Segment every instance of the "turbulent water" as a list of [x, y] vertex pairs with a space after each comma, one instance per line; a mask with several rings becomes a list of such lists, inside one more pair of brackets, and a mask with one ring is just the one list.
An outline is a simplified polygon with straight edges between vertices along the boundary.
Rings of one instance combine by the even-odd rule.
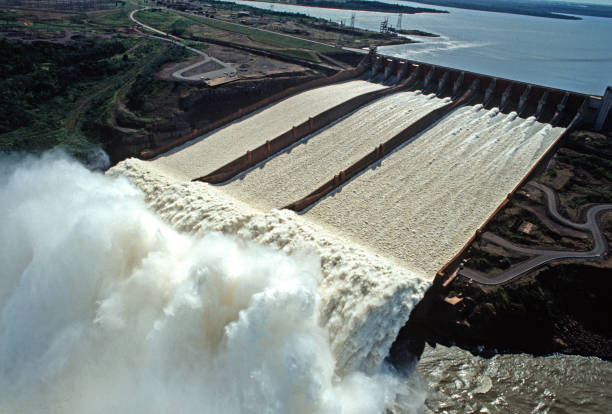
[[446, 413], [450, 414], [479, 413], [532, 413], [579, 414], [610, 413], [612, 409], [612, 364], [596, 358], [562, 355], [556, 355], [544, 357], [534, 357], [525, 354], [513, 355], [497, 355], [490, 359], [475, 357], [462, 349], [439, 346], [435, 348], [426, 347], [417, 368], [427, 385], [429, 393], [425, 406], [425, 413]]
[[396, 93], [376, 101], [356, 111], [327, 129], [307, 138], [223, 187], [224, 191], [251, 204], [264, 209], [281, 208], [309, 194], [340, 171], [347, 168], [358, 160], [429, 112], [449, 102], [449, 99], [438, 99], [434, 94], [424, 95], [419, 91]]
[[432, 277], [444, 264], [450, 260], [510, 192], [564, 129], [536, 122], [534, 116], [526, 119], [517, 117], [517, 113], [503, 114], [496, 108], [487, 111], [480, 105], [459, 108], [401, 148], [317, 204], [306, 213], [306, 217], [333, 227], [337, 231], [364, 244]]
[[[384, 366], [383, 359], [395, 334], [428, 284], [424, 280], [348, 244], [314, 230], [289, 213], [255, 214], [221, 195], [206, 184], [175, 184], [136, 161], [125, 162], [111, 171], [117, 178], [89, 172], [81, 164], [48, 154], [41, 159], [1, 160], [0, 177], [0, 263], [0, 413], [203, 413], [371, 413], [391, 409], [409, 413], [423, 404], [424, 395], [418, 387], [405, 383]], [[166, 222], [148, 208], [151, 204]]]
[[261, 214], [203, 183], [180, 183], [137, 160], [124, 161], [104, 176], [56, 154], [38, 158], [0, 160], [0, 262], [0, 413], [222, 413], [414, 413], [465, 412], [609, 413], [612, 365], [593, 358], [559, 356], [536, 358], [525, 355], [505, 355], [486, 360], [455, 348], [427, 348], [413, 376], [400, 379], [383, 360], [401, 325], [428, 285], [423, 279], [352, 244], [307, 223], [287, 210]]
[[[104, 174], [94, 172], [56, 152], [39, 157], [5, 157], [0, 160], [0, 375], [0, 413], [275, 413], [560, 412], [609, 412], [611, 365], [596, 359], [557, 356], [540, 358], [512, 354], [485, 360], [453, 348], [427, 349], [414, 374], [402, 377], [384, 361], [393, 341], [430, 284], [426, 278], [462, 244], [562, 130], [477, 105], [460, 108], [311, 209], [304, 217], [287, 210], [259, 210], [227, 195], [222, 187], [184, 180], [185, 172], [159, 162], [126, 160]], [[278, 157], [251, 176], [272, 194], [276, 184], [261, 179], [279, 167], [287, 185], [305, 189], [312, 184], [299, 181], [310, 170], [339, 167], [326, 156], [340, 150], [346, 163], [402, 125], [446, 101], [406, 91], [384, 98], [360, 110], [372, 118], [350, 116]], [[242, 121], [255, 125], [267, 112], [263, 111]], [[227, 134], [225, 146], [244, 135]], [[103, 165], [105, 160], [97, 156], [92, 164]], [[327, 224], [332, 233], [312, 221]]]
[[153, 162], [156, 166], [176, 176], [186, 180], [202, 177], [251, 150], [280, 135], [320, 113], [352, 98], [365, 93], [385, 88], [385, 85], [359, 80], [354, 80], [317, 88], [295, 95], [262, 109], [254, 114], [244, 117], [209, 134], [199, 137], [156, 158]]

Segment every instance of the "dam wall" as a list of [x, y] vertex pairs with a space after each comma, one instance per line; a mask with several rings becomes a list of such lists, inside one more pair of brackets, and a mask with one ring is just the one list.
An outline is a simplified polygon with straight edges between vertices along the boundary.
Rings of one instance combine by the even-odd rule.
[[[582, 125], [591, 125], [595, 131], [605, 131], [612, 128], [612, 86], [606, 89], [604, 96], [593, 96], [501, 78], [461, 71], [451, 68], [430, 65], [414, 61], [374, 56], [372, 65], [380, 71], [404, 65], [417, 65], [430, 75], [434, 81], [423, 80], [419, 87], [425, 88], [425, 92], [432, 90], [435, 80], [439, 80], [440, 85], [448, 85], [448, 81], [443, 79], [444, 75], [453, 80], [459, 79], [457, 73], [465, 74], [470, 78], [478, 78], [481, 82], [481, 95], [471, 102], [481, 101], [485, 109], [499, 108], [500, 112], [507, 114], [513, 112], [524, 119], [533, 115], [538, 122], [566, 128], [550, 147], [535, 161], [531, 169], [509, 193], [504, 200], [475, 232], [462, 249], [447, 263], [441, 268], [437, 275], [441, 277], [451, 274], [458, 268], [470, 244], [482, 234], [490, 222], [506, 205], [512, 198], [515, 192], [535, 175], [548, 162], [567, 135]], [[293, 209], [305, 208], [310, 204], [304, 199], [287, 207]], [[443, 87], [438, 85], [438, 94], [442, 95], [450, 93]], [[340, 186], [327, 183], [328, 188]], [[314, 199], [321, 198], [313, 195]], [[335, 177], [336, 182], [341, 181]]]
[[[538, 121], [566, 127], [586, 99], [590, 109], [583, 114], [586, 123], [594, 122], [604, 99], [576, 93], [520, 82], [409, 60], [384, 57], [371, 53], [356, 68], [343, 70], [329, 77], [317, 79], [289, 88], [246, 107], [240, 108], [230, 115], [203, 127], [173, 131], [162, 137], [149, 136], [151, 149], [140, 152], [140, 159], [151, 159], [195, 138], [211, 132], [273, 103], [308, 90], [360, 77], [367, 73], [369, 79], [389, 86], [411, 90], [421, 90], [425, 93], [435, 93], [439, 97], [449, 97], [456, 99], [463, 95], [477, 78], [479, 82], [479, 89], [474, 95], [471, 101], [483, 103], [487, 109], [498, 107], [502, 113], [517, 112], [521, 117], [535, 116]], [[603, 116], [599, 113], [600, 122], [603, 126], [608, 115], [607, 111]], [[346, 115], [343, 111], [337, 111], [338, 117]]]
[[[522, 118], [533, 116], [540, 122], [563, 127], [567, 126], [584, 103], [588, 100], [592, 107], [592, 111], [584, 111], [582, 119], [592, 118], [600, 105], [598, 98], [560, 90], [443, 67], [410, 61], [386, 58], [370, 54], [370, 64], [369, 80], [392, 85], [394, 89], [386, 93], [391, 93], [397, 89], [420, 90], [425, 94], [434, 93], [439, 97], [449, 97], [455, 101], [467, 93], [477, 80], [477, 88], [470, 93], [471, 102], [482, 103], [486, 109], [499, 108], [501, 113], [507, 114], [514, 111]], [[220, 183], [264, 160], [276, 152], [273, 148], [280, 150], [322, 127], [345, 115], [372, 100], [365, 97], [330, 110], [325, 115], [311, 121], [309, 125], [300, 125], [278, 137], [276, 142], [283, 142], [285, 147], [267, 143], [250, 151], [258, 156], [247, 154], [215, 172], [199, 179], [211, 183]], [[428, 117], [431, 124], [448, 112], [438, 111], [439, 116]], [[411, 130], [422, 130], [426, 125], [420, 123]], [[370, 98], [375, 99], [374, 93]]]
[[[223, 142], [232, 148], [212, 148], [224, 155], [225, 163], [197, 160], [206, 173], [189, 179], [220, 185], [233, 196], [263, 209], [282, 207], [299, 212], [326, 224], [380, 252], [389, 252], [393, 257], [433, 276], [442, 266], [442, 275], [460, 259], [466, 240], [472, 241], [496, 213], [535, 169], [552, 155], [569, 130], [601, 118], [606, 119], [604, 99], [450, 68], [370, 54], [361, 64], [361, 81], [380, 89], [347, 95], [326, 108], [316, 101], [299, 123], [291, 124], [286, 118], [301, 106], [288, 105], [279, 117], [269, 117], [256, 114], [248, 118], [256, 138], [244, 141], [233, 134], [223, 134]], [[373, 207], [363, 205], [363, 197], [368, 198], [364, 185], [390, 192], [400, 195], [395, 207], [382, 203], [378, 210], [390, 209], [395, 217], [400, 217], [397, 226], [409, 225], [412, 232], [429, 222], [431, 227], [428, 237], [420, 237], [414, 247], [404, 247], [408, 241], [395, 230], [384, 229], [385, 224], [373, 216]], [[415, 205], [412, 197], [438, 198], [449, 191], [454, 191], [437, 217], [422, 209], [429, 201]], [[422, 247], [438, 252], [436, 263], [420, 263], [416, 251]], [[369, 230], [350, 227], [352, 212], [359, 211]], [[441, 248], [426, 247], [426, 239], [443, 238], [454, 232]], [[259, 130], [271, 122], [287, 129], [273, 135]], [[427, 100], [411, 99], [406, 93], [435, 98], [438, 103], [425, 108]], [[373, 138], [370, 133], [385, 119], [393, 125], [385, 126], [385, 132]], [[220, 139], [221, 129], [210, 137], [203, 137], [204, 144]], [[369, 242], [368, 235], [378, 231], [382, 234], [375, 242]], [[476, 203], [483, 199], [482, 205], [472, 209], [466, 200]], [[243, 153], [228, 159], [227, 152], [236, 154], [237, 147]], [[377, 105], [387, 115], [378, 119]], [[474, 216], [469, 220], [460, 219], [461, 214]], [[382, 235], [397, 241], [389, 242], [381, 239]], [[420, 158], [431, 156], [429, 165]], [[335, 93], [330, 89], [320, 97]], [[412, 117], [400, 115], [412, 111]], [[382, 173], [374, 172], [382, 165]], [[486, 187], [491, 194], [483, 195]], [[373, 191], [369, 197], [377, 197]]]
[[521, 118], [535, 117], [536, 121], [554, 126], [567, 126], [569, 118], [575, 116], [578, 108], [582, 108], [584, 120], [585, 104], [589, 99], [583, 95], [493, 77], [426, 64], [387, 58], [371, 53], [369, 57], [369, 80], [394, 85], [386, 91], [376, 91], [356, 97], [316, 116], [253, 149], [247, 150], [246, 154], [197, 180], [215, 184], [219, 184], [229, 180], [263, 162], [308, 136], [324, 128], [369, 102], [400, 90], [419, 90], [425, 95], [430, 94], [450, 98], [452, 102], [425, 115], [388, 140], [373, 148], [371, 152], [353, 164], [335, 174], [332, 178], [304, 197], [284, 207], [298, 212], [305, 209], [365, 170], [370, 165], [384, 158], [405, 142], [431, 126], [456, 108], [469, 102], [476, 104], [481, 103], [485, 109], [498, 108], [502, 114], [516, 113]]
[[612, 120], [610, 120], [610, 113], [612, 109], [612, 87], [608, 87], [602, 99], [602, 103], [596, 119], [594, 127], [596, 131], [599, 131], [607, 129], [612, 129]]
[[482, 104], [469, 103], [458, 107], [378, 161], [368, 165], [358, 173], [303, 209], [300, 214], [370, 248], [374, 252], [394, 259], [419, 273], [433, 278], [438, 271], [461, 250], [465, 243], [500, 204], [507, 195], [562, 133], [564, 128], [538, 122], [532, 117], [522, 118], [513, 113], [503, 114], [496, 108], [485, 110]]
[[[526, 118], [532, 116], [539, 122], [565, 128], [565, 130], [533, 164], [531, 168], [508, 194], [501, 204], [495, 209], [454, 257], [440, 269], [436, 276], [443, 277], [456, 272], [470, 244], [484, 232], [492, 219], [501, 211], [512, 198], [517, 190], [538, 173], [556, 152], [557, 148], [572, 131], [585, 124], [590, 125], [597, 131], [605, 131], [612, 128], [612, 118], [610, 114], [612, 107], [612, 87], [607, 88], [603, 97], [593, 96], [505, 79], [465, 72], [461, 72], [480, 79], [482, 83], [480, 99], [485, 109], [499, 108], [502, 113], [516, 112], [519, 117]], [[456, 69], [433, 66], [412, 61], [404, 61], [376, 56], [372, 58], [374, 67], [378, 67], [380, 71], [407, 64], [418, 65], [434, 79], [439, 79], [438, 94], [448, 94], [443, 86], [448, 84], [446, 77], [454, 80], [458, 78]], [[324, 195], [316, 196], [313, 192], [310, 204], [305, 198], [287, 207], [293, 209], [301, 209], [306, 208]], [[336, 185], [331, 182], [327, 183], [329, 193], [341, 185], [341, 175], [334, 178]], [[434, 82], [425, 80], [420, 87], [425, 88], [425, 92], [430, 91]]]
[[280, 208], [308, 194], [339, 171], [352, 165], [383, 143], [404, 130], [418, 119], [438, 108], [448, 104], [449, 98], [439, 99], [432, 94], [424, 95], [419, 91], [405, 91], [394, 93], [374, 101], [319, 132], [305, 138], [275, 156], [240, 175], [221, 187], [233, 197], [244, 201], [265, 211], [272, 208]]
[[480, 79], [481, 91], [480, 102], [488, 109], [495, 107], [499, 108], [502, 113], [516, 112], [522, 117], [536, 116], [537, 120], [543, 122], [566, 127], [572, 120], [575, 114], [585, 101], [589, 101], [589, 110], [584, 112], [583, 116], [586, 122], [593, 123], [597, 116], [607, 120], [610, 111], [600, 114], [604, 99], [600, 96], [594, 96], [502, 78], [441, 66], [405, 59], [387, 57], [371, 53], [370, 57], [371, 79], [389, 78], [401, 80], [402, 76], [402, 69], [408, 66], [419, 67], [425, 75], [415, 87], [422, 90], [426, 93], [436, 92], [439, 96], [450, 96], [457, 99], [475, 79]]
[[245, 116], [210, 133], [199, 137], [156, 157], [152, 162], [169, 171], [173, 171], [186, 180], [193, 180], [208, 174], [239, 158], [247, 152], [288, 131], [293, 131], [293, 127], [308, 121], [312, 117], [363, 94], [374, 91], [388, 89], [383, 85], [358, 79], [333, 84], [309, 90], [280, 101], [264, 108], [249, 116]]

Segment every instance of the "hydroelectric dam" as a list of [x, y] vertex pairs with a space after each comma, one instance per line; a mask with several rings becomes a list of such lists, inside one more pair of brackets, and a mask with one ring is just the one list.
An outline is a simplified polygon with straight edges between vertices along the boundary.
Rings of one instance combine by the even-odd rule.
[[143, 160], [126, 160], [110, 170], [109, 175], [124, 175], [144, 191], [147, 203], [177, 230], [195, 234], [217, 231], [268, 246], [289, 254], [309, 252], [317, 256], [322, 274], [317, 289], [321, 296], [320, 323], [328, 330], [337, 372], [370, 371], [382, 363], [399, 331], [435, 275], [454, 270], [463, 251], [497, 211], [553, 152], [567, 134], [584, 123], [608, 129], [612, 94], [610, 87], [603, 96], [591, 96], [370, 53], [357, 67], [289, 89], [227, 117], [205, 129], [153, 143], [153, 149], [141, 153]]

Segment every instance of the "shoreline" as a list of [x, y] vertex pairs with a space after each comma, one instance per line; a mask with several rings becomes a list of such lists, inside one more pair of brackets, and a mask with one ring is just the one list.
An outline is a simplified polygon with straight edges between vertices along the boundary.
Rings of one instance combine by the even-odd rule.
[[[322, 8], [336, 10], [359, 11], [395, 14], [399, 13], [406, 14], [432, 13], [443, 14], [448, 14], [448, 11], [426, 8], [413, 7], [373, 1], [364, 1], [346, 2], [350, 5], [346, 7], [340, 7], [340, 2], [326, 1], [320, 1], [314, 4], [300, 4], [302, 3], [291, 4], [274, 0], [250, 0], [259, 3], [273, 3], [301, 7], [307, 7]], [[362, 4], [365, 7], [361, 8], [351, 7], [357, 5], [356, 3]], [[381, 5], [379, 9], [371, 6], [373, 5]], [[393, 8], [394, 6], [398, 8]]]

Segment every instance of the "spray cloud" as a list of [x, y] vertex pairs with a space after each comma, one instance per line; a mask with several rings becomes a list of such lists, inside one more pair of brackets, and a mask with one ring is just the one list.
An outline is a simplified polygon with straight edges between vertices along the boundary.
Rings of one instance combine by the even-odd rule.
[[297, 253], [291, 255], [213, 232], [197, 238], [178, 233], [149, 211], [140, 192], [124, 178], [113, 178], [91, 172], [75, 162], [55, 153], [36, 158], [0, 160], [0, 271], [0, 412], [43, 413], [170, 413], [377, 413], [392, 405], [401, 383], [394, 375], [351, 372], [338, 378], [326, 328], [319, 326], [320, 300], [317, 290], [321, 266], [315, 256]]

